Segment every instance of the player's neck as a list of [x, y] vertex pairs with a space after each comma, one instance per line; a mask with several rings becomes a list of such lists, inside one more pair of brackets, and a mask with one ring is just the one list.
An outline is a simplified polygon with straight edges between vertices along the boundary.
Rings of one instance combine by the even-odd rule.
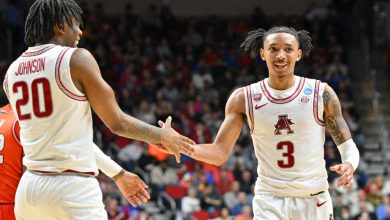
[[291, 88], [295, 83], [295, 75], [291, 74], [292, 75], [280, 77], [274, 76], [269, 76], [268, 80], [268, 84], [272, 89], [281, 90], [285, 90]]
[[61, 43], [63, 42], [61, 40], [57, 38], [54, 38], [50, 40], [47, 44], [63, 45]]
[[57, 37], [53, 38], [46, 42], [40, 42], [35, 44], [35, 46], [38, 46], [47, 44], [62, 45], [63, 41], [59, 38], [55, 38]]

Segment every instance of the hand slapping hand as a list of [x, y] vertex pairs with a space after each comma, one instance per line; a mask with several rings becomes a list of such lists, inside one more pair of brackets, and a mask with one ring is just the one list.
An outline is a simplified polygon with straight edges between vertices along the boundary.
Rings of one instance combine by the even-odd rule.
[[161, 145], [158, 145], [160, 149], [164, 150], [171, 154], [174, 154], [178, 163], [180, 162], [180, 153], [183, 153], [187, 155], [191, 156], [194, 151], [193, 147], [191, 145], [196, 143], [194, 141], [180, 134], [171, 127], [171, 124], [172, 118], [170, 115], [166, 120], [165, 122], [160, 121], [158, 122], [160, 126], [164, 131], [162, 138]]

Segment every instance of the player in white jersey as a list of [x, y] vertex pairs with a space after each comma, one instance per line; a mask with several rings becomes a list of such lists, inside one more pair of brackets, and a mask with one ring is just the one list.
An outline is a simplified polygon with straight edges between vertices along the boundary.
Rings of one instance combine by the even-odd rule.
[[98, 66], [92, 55], [85, 49], [76, 48], [82, 34], [80, 29], [82, 11], [74, 0], [37, 0], [30, 8], [25, 27], [28, 50], [12, 63], [7, 72], [4, 87], [11, 105], [20, 123], [20, 137], [25, 155], [23, 162], [27, 169], [21, 180], [16, 194], [15, 211], [16, 219], [108, 219], [102, 201], [102, 194], [95, 178], [98, 167], [115, 180], [120, 190], [133, 205], [145, 203], [149, 197], [145, 189], [146, 185], [135, 175], [123, 170], [100, 151], [92, 142], [92, 122], [91, 107], [109, 128], [118, 135], [160, 145], [176, 156], [176, 161], [180, 161], [180, 152], [191, 154], [193, 141], [173, 131], [170, 126], [170, 122], [162, 128], [155, 127], [138, 120], [122, 112], [117, 103], [113, 91], [103, 79]]
[[[255, 186], [255, 194], [253, 202], [254, 219], [277, 220], [325, 220], [333, 219], [332, 203], [328, 191], [327, 173], [324, 158], [324, 150], [325, 128], [329, 131], [339, 150], [342, 157], [342, 163], [330, 168], [341, 175], [337, 182], [337, 186], [351, 187], [353, 180], [353, 174], [358, 165], [359, 159], [359, 152], [351, 137], [349, 129], [342, 115], [340, 103], [337, 96], [330, 86], [319, 81], [296, 76], [294, 72], [295, 63], [300, 60], [303, 55], [308, 55], [312, 47], [311, 39], [306, 31], [297, 31], [293, 28], [283, 27], [274, 27], [267, 31], [260, 29], [250, 32], [241, 46], [251, 52], [252, 57], [260, 56], [267, 64], [269, 77], [261, 81], [235, 90], [227, 101], [225, 109], [225, 117], [213, 144], [207, 144], [195, 145], [193, 157], [211, 164], [222, 165], [228, 158], [245, 122], [249, 125], [256, 155], [258, 162], [257, 172], [258, 176]], [[160, 121], [160, 125], [165, 125]]]

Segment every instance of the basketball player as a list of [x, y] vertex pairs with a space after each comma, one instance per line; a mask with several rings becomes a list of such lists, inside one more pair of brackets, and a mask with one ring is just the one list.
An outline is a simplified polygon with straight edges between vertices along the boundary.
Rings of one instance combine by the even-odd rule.
[[[20, 127], [10, 105], [6, 102], [6, 98], [1, 89], [0, 90], [0, 96], [1, 100], [0, 105], [8, 104], [1, 108], [0, 109], [0, 176], [2, 177], [0, 180], [0, 191], [2, 192], [0, 195], [0, 220], [15, 220], [14, 209], [16, 190], [23, 172], [22, 158], [23, 154], [22, 146], [20, 144]], [[121, 191], [128, 199], [131, 205], [135, 207], [144, 203], [150, 198], [149, 193], [144, 189], [148, 186], [136, 175], [124, 170], [115, 162], [103, 153], [98, 146], [94, 145], [94, 153], [98, 168], [105, 174], [113, 179]], [[131, 191], [142, 191], [143, 198], [141, 200]]]
[[[82, 34], [79, 26], [82, 25], [81, 10], [73, 0], [36, 0], [30, 8], [25, 25], [25, 40], [29, 48], [9, 66], [4, 83], [4, 88], [21, 127], [20, 137], [24, 152], [23, 163], [28, 170], [22, 175], [15, 197], [15, 214], [17, 219], [108, 219], [102, 201], [102, 195], [97, 181], [94, 177], [97, 173], [97, 162], [107, 162], [107, 160], [96, 159], [92, 139], [92, 122], [91, 107], [109, 128], [118, 135], [160, 145], [176, 156], [176, 161], [180, 161], [180, 152], [191, 154], [193, 141], [174, 132], [170, 125], [171, 118], [169, 118], [163, 128], [152, 126], [136, 119], [122, 112], [117, 103], [112, 89], [103, 79], [96, 61], [87, 50], [76, 48]], [[123, 193], [138, 203], [147, 199], [144, 188], [139, 187], [134, 190], [128, 189]], [[120, 170], [119, 177], [129, 174]], [[108, 163], [103, 165], [110, 168], [112, 164]], [[127, 184], [124, 180], [120, 184]]]
[[[351, 137], [349, 129], [343, 117], [339, 100], [336, 94], [330, 86], [317, 80], [300, 77], [294, 74], [295, 63], [299, 61], [303, 56], [308, 56], [312, 46], [308, 32], [287, 27], [274, 27], [267, 31], [260, 29], [250, 32], [241, 46], [254, 57], [260, 55], [267, 65], [269, 77], [261, 81], [235, 90], [227, 101], [225, 111], [225, 118], [213, 144], [194, 145], [195, 152], [192, 157], [205, 162], [217, 165], [223, 164], [228, 158], [245, 122], [249, 125], [250, 130], [258, 163], [258, 176], [255, 186], [255, 196], [253, 200], [254, 219], [281, 220], [325, 220], [333, 219], [332, 204], [328, 189], [327, 174], [324, 158], [324, 150], [325, 130], [327, 128], [337, 146], [342, 158], [342, 163], [329, 168], [341, 175], [337, 182], [337, 186], [351, 187], [353, 180], [353, 174], [358, 165], [359, 159], [359, 152]], [[160, 121], [160, 126], [165, 124]]]
[[9, 104], [4, 106], [3, 107], [5, 97], [2, 96], [0, 90], [1, 101], [0, 116], [0, 189], [0, 220], [15, 220], [14, 210], [15, 198], [15, 194], [18, 184], [23, 172], [22, 159], [23, 155], [23, 151], [19, 141], [19, 132], [20, 128], [18, 123]]
[[[0, 109], [0, 176], [3, 176], [0, 180], [0, 191], [2, 192], [0, 195], [0, 219], [5, 220], [15, 220], [14, 209], [16, 190], [23, 172], [22, 160], [23, 154], [22, 146], [20, 144], [20, 139], [19, 135], [20, 129], [19, 124], [9, 104], [8, 104], [1, 108]], [[146, 202], [150, 197], [145, 189], [148, 186], [136, 175], [124, 170], [107, 156], [94, 144], [94, 152], [98, 167], [101, 170], [107, 175], [113, 178], [120, 189], [128, 199], [131, 205], [136, 206]], [[142, 190], [143, 200], [138, 200], [136, 196], [133, 196], [134, 193], [128, 192], [134, 190]], [[112, 165], [108, 167], [106, 164]], [[108, 160], [108, 162], [103, 161]]]

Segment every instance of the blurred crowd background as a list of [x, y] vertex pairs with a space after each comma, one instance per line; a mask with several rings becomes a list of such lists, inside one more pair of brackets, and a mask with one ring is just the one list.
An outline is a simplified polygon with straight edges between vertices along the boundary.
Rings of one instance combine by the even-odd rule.
[[[300, 14], [289, 14], [287, 8], [283, 11], [264, 11], [260, 3], [246, 14], [233, 16], [209, 14], [185, 16], [174, 14], [169, 1], [157, 1], [148, 5], [143, 13], [136, 12], [131, 2], [122, 0], [123, 7], [113, 13], [108, 2], [90, 1], [79, 1], [84, 13], [83, 37], [79, 46], [89, 49], [97, 60], [104, 78], [114, 88], [119, 104], [123, 110], [141, 120], [156, 125], [158, 120], [163, 120], [172, 115], [175, 129], [199, 143], [212, 142], [224, 117], [224, 105], [231, 92], [236, 88], [264, 79], [267, 75], [265, 63], [258, 58], [254, 60], [238, 47], [250, 30], [281, 25], [308, 30], [313, 40], [314, 48], [309, 57], [301, 60], [297, 65], [295, 73], [300, 76], [315, 78], [328, 83], [337, 93], [340, 99], [344, 116], [353, 134], [353, 138], [361, 152], [361, 162], [355, 174], [355, 185], [348, 191], [333, 187], [337, 174], [329, 172], [330, 191], [333, 201], [335, 219], [390, 219], [390, 147], [389, 143], [390, 113], [390, 5], [387, 1], [359, 0], [312, 1], [305, 5]], [[149, 186], [152, 199], [145, 205], [133, 209], [121, 195], [112, 181], [101, 173], [98, 177], [110, 220], [149, 219], [252, 219], [251, 204], [256, 173], [257, 164], [247, 126], [243, 131], [227, 163], [220, 167], [198, 162], [183, 154], [180, 165], [171, 157], [144, 143], [115, 136], [98, 118], [94, 116], [95, 142], [110, 156], [128, 170], [141, 176]], [[11, 61], [27, 48], [24, 43], [24, 20], [31, 1], [12, 1], [0, 3], [0, 75], [1, 83]], [[324, 149], [327, 169], [332, 165], [340, 163], [340, 156], [334, 143], [327, 133]]]

